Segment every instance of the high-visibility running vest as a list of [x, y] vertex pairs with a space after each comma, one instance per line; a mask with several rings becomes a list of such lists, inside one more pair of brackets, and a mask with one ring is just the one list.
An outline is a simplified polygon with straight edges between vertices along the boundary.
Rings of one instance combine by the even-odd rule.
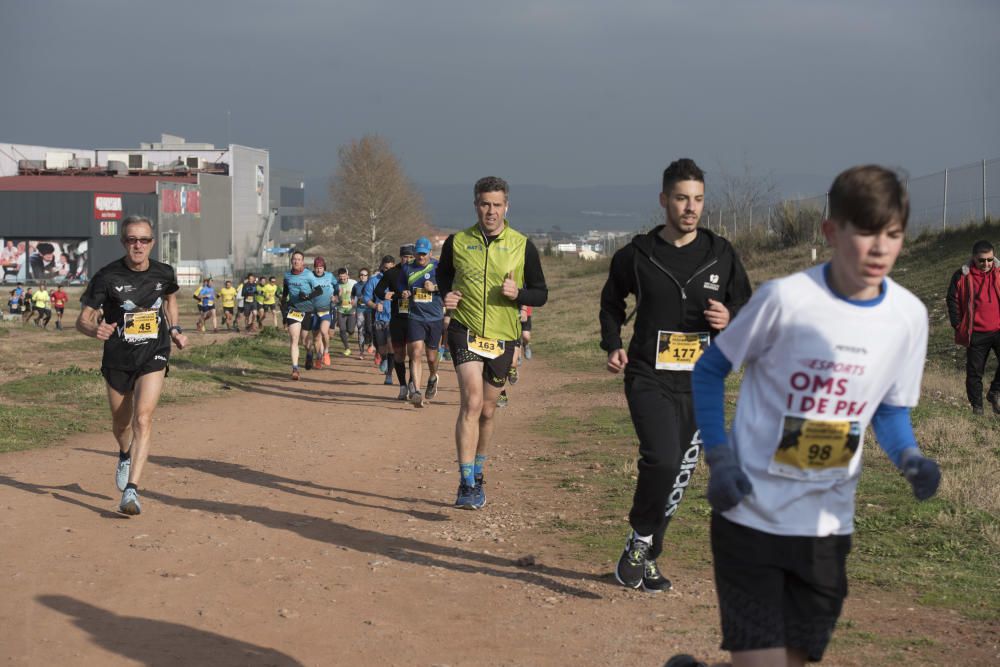
[[452, 317], [478, 336], [506, 340], [515, 340], [520, 337], [521, 329], [518, 304], [502, 294], [502, 285], [509, 272], [513, 272], [513, 278], [519, 287], [523, 287], [525, 253], [528, 240], [526, 236], [512, 229], [505, 219], [503, 231], [487, 245], [478, 223], [454, 235], [453, 244], [453, 256], [455, 276], [451, 290], [461, 292], [462, 298]]

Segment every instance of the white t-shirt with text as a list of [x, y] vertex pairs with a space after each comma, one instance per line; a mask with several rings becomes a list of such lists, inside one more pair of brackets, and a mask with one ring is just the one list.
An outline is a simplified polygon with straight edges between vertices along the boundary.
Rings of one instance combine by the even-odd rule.
[[741, 466], [753, 484], [753, 493], [723, 516], [739, 524], [777, 535], [816, 536], [841, 535], [853, 533], [854, 498], [859, 475], [865, 430], [880, 403], [910, 407], [918, 403], [928, 336], [928, 316], [923, 302], [893, 280], [885, 279], [881, 297], [869, 302], [850, 302], [830, 291], [824, 276], [825, 264], [763, 285], [714, 342], [734, 367], [746, 367], [729, 441]]

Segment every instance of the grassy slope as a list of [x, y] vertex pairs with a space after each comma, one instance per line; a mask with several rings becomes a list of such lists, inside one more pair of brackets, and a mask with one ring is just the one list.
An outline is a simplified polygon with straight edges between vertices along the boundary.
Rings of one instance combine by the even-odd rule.
[[[74, 365], [45, 373], [38, 373], [0, 384], [0, 452], [29, 449], [57, 442], [73, 433], [107, 427], [107, 402], [104, 381], [97, 369], [83, 368]], [[268, 327], [263, 333], [252, 337], [238, 336], [221, 343], [199, 346], [171, 356], [172, 373], [161, 398], [161, 405], [217, 394], [225, 386], [235, 386], [284, 372], [287, 353], [286, 333]], [[51, 344], [53, 350], [75, 350], [99, 355], [99, 342], [80, 336]]]
[[[964, 354], [952, 344], [943, 299], [951, 273], [966, 259], [974, 239], [1000, 237], [1000, 226], [960, 229], [945, 235], [923, 236], [910, 243], [893, 277], [921, 297], [928, 306], [931, 322], [931, 339], [921, 405], [914, 413], [915, 428], [923, 448], [941, 462], [945, 477], [937, 499], [916, 504], [903, 480], [874, 443], [865, 450], [865, 468], [858, 493], [857, 538], [851, 560], [851, 580], [886, 589], [911, 591], [923, 602], [957, 610], [971, 618], [995, 618], [1000, 612], [996, 583], [1000, 572], [1000, 494], [1000, 430], [997, 418], [971, 416], [964, 395]], [[535, 318], [535, 349], [578, 377], [578, 381], [567, 387], [567, 407], [544, 417], [537, 427], [553, 436], [555, 451], [538, 458], [560, 489], [596, 498], [598, 519], [575, 525], [561, 520], [562, 527], [573, 528], [574, 539], [588, 558], [613, 562], [625, 534], [624, 520], [634, 487], [636, 442], [622, 397], [621, 380], [603, 372], [604, 354], [598, 347], [597, 300], [579, 294], [598, 294], [607, 272], [607, 262], [583, 264], [575, 260], [550, 259], [545, 265], [551, 289], [550, 302]], [[708, 565], [707, 521], [710, 511], [704, 496], [705, 472], [700, 470], [668, 535], [668, 547], [684, 544], [684, 548], [669, 555], [693, 565]], [[747, 262], [754, 284], [810, 265], [809, 248], [797, 248], [753, 255]], [[734, 403], [740, 375], [734, 373], [728, 385], [727, 402]], [[819, 248], [820, 260], [829, 253]]]

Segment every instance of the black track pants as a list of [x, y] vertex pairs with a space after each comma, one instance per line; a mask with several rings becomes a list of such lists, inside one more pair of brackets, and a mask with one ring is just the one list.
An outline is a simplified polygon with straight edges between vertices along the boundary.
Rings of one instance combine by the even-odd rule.
[[642, 535], [653, 535], [653, 547], [649, 557], [656, 558], [662, 553], [664, 533], [671, 518], [677, 510], [690, 481], [699, 458], [701, 443], [694, 419], [691, 393], [670, 390], [654, 379], [641, 376], [627, 376], [625, 380], [625, 392], [631, 416], [639, 442], [638, 478], [629, 520], [633, 530]]
[[970, 404], [975, 407], [983, 407], [983, 377], [991, 349], [997, 357], [998, 365], [989, 389], [990, 393], [1000, 392], [1000, 331], [996, 332], [973, 332], [967, 352], [966, 375], [966, 384], [967, 394]]

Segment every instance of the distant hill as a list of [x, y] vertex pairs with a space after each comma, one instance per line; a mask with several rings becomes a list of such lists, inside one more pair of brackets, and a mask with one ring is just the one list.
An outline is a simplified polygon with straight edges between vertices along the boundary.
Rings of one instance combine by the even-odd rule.
[[[651, 183], [646, 185], [592, 186], [573, 188], [512, 184], [509, 218], [517, 228], [527, 232], [549, 231], [556, 227], [566, 232], [584, 232], [588, 230], [615, 231], [636, 231], [650, 226], [651, 221], [661, 219], [662, 213], [658, 203], [659, 183]], [[417, 185], [425, 200], [433, 225], [442, 229], [460, 229], [474, 222], [472, 182], [460, 185]], [[824, 192], [829, 180], [825, 177], [809, 175], [778, 177], [779, 189], [789, 197]], [[313, 207], [325, 207], [327, 203], [327, 178], [306, 180], [307, 203]]]

